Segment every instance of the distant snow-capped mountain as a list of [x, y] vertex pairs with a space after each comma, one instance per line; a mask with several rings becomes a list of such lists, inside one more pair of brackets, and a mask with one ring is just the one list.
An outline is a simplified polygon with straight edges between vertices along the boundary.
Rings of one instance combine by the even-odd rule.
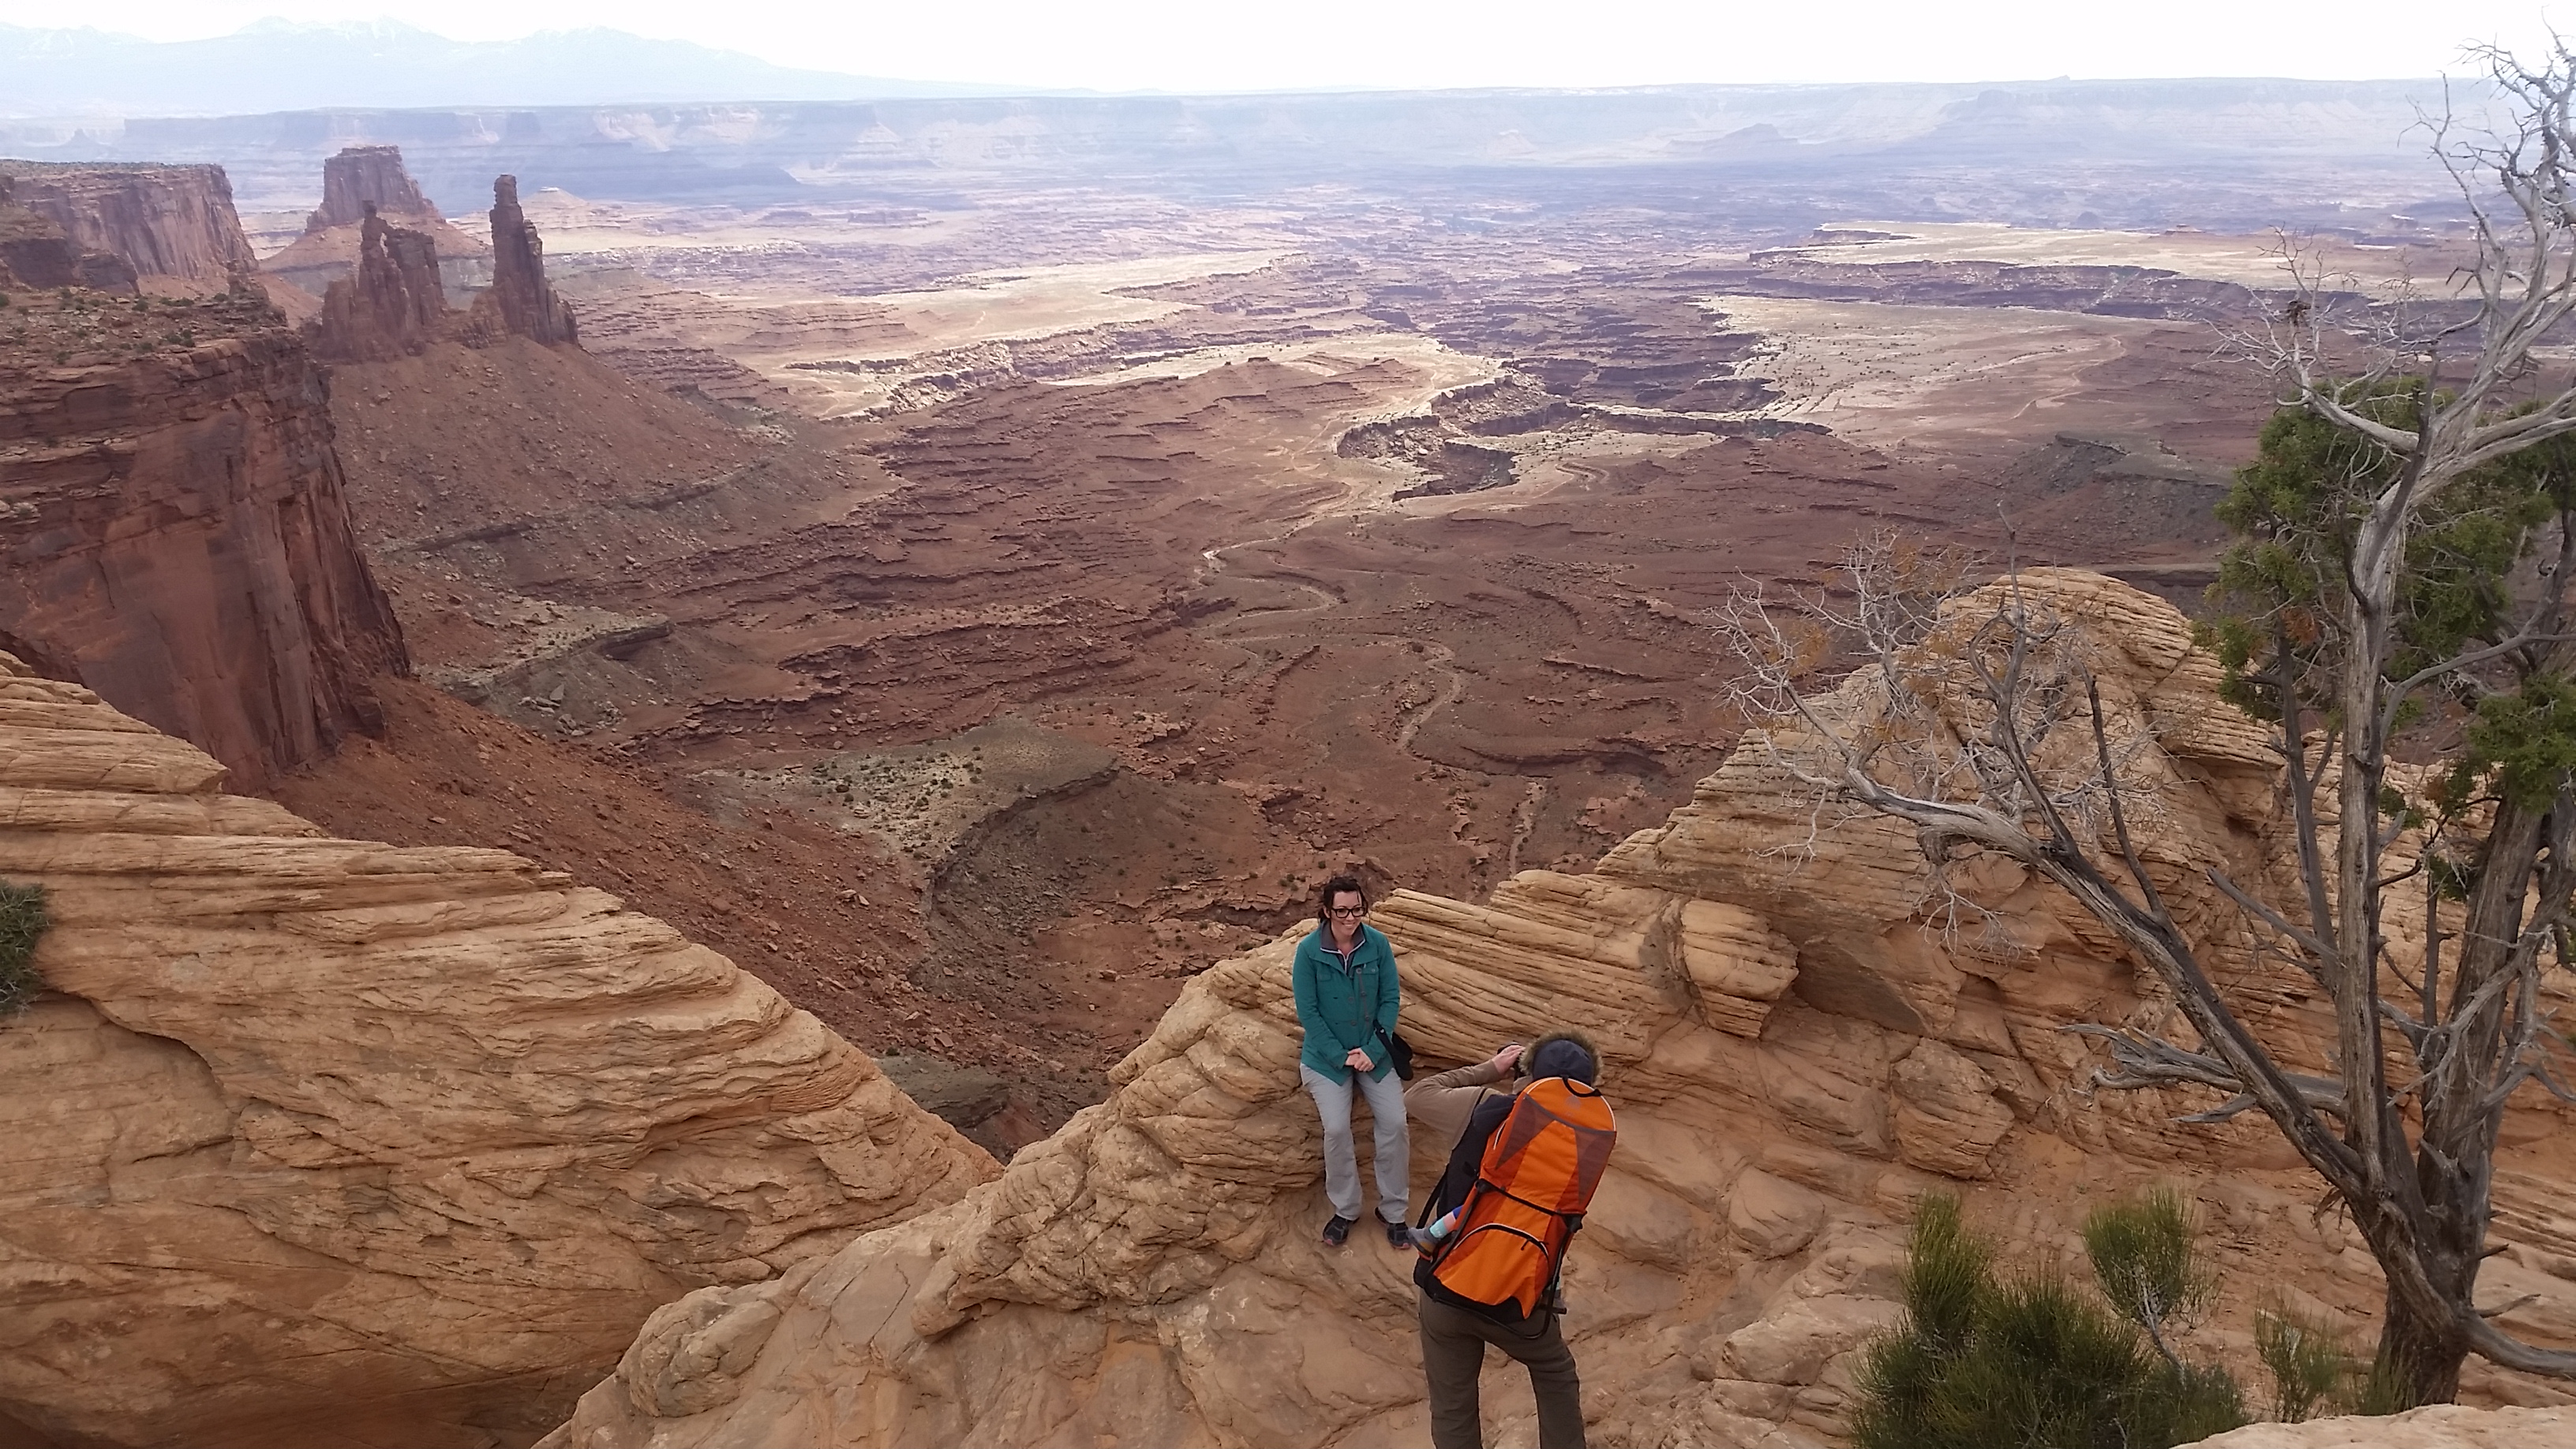
[[602, 28], [544, 32], [508, 42], [459, 42], [391, 20], [319, 26], [269, 19], [222, 37], [163, 43], [92, 29], [35, 29], [0, 24], [0, 115], [24, 117], [221, 115], [336, 107], [588, 105], [630, 102], [785, 101], [993, 95], [1003, 88], [867, 77], [781, 67], [744, 54]]

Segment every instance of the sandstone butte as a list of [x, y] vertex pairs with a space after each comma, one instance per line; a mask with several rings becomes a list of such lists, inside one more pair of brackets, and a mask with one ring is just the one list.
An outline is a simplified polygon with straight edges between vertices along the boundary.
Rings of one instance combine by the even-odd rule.
[[363, 145], [345, 148], [324, 162], [322, 205], [309, 215], [303, 236], [261, 264], [264, 272], [311, 296], [322, 297], [333, 282], [348, 277], [365, 253], [364, 221], [372, 209], [385, 223], [421, 235], [450, 291], [460, 293], [489, 283], [492, 247], [451, 225], [406, 170], [397, 146]]
[[[1632, 836], [1585, 875], [1522, 872], [1480, 906], [1398, 891], [1376, 915], [1403, 955], [1406, 1032], [1427, 1059], [1465, 1060], [1563, 1022], [1604, 1044], [1621, 1144], [1569, 1264], [1570, 1319], [1597, 1443], [1792, 1447], [1837, 1440], [1859, 1343], [1894, 1318], [1903, 1227], [1927, 1190], [1954, 1189], [2023, 1264], [2068, 1259], [2084, 1209], [2108, 1194], [2164, 1179], [2197, 1194], [2228, 1295], [2191, 1350], [2253, 1371], [2248, 1318], [2258, 1293], [2346, 1322], [2366, 1348], [2381, 1289], [2375, 1267], [2259, 1118], [2216, 1129], [2172, 1123], [2205, 1098], [2087, 1091], [2096, 1060], [2065, 1022], [2166, 1022], [2171, 1012], [2092, 923], [2042, 885], [1989, 869], [1967, 882], [1999, 927], [1946, 941], [1923, 925], [1926, 873], [1910, 832], [1874, 820], [1818, 818], [1754, 735], [1661, 827]], [[547, 1445], [592, 1449], [831, 1445], [1394, 1445], [1427, 1440], [1407, 1256], [1361, 1238], [1339, 1254], [1320, 1248], [1319, 1138], [1293, 1068], [1298, 1039], [1287, 985], [1293, 933], [1203, 973], [1113, 1075], [1114, 1093], [964, 1196], [755, 1282], [703, 1286], [661, 1309]], [[2216, 672], [2172, 607], [2093, 574], [2036, 570], [2022, 580], [2087, 625], [2108, 709], [2158, 734], [2167, 808], [2147, 852], [2161, 889], [2214, 941], [2236, 929], [2197, 868], [2213, 859], [2256, 874], [2281, 843], [2261, 734], [2215, 698]], [[2531, 1100], [2509, 1130], [2486, 1293], [2520, 1334], [2576, 1345], [2576, 1224], [2560, 1208], [2576, 1173], [2556, 1109]], [[2297, 984], [2238, 968], [2240, 1000], [2303, 1065], [2320, 1066], [2326, 1018]], [[1527, 1444], [1534, 1429], [1524, 1378], [1494, 1366], [1486, 1400], [1496, 1443]], [[2483, 1403], [2566, 1404], [2563, 1390], [2472, 1363], [2467, 1393]], [[2331, 1425], [2232, 1443], [2346, 1444]], [[1447, 1144], [1416, 1143], [1414, 1181], [1427, 1185]], [[2487, 1444], [2476, 1419], [2415, 1443]], [[1868, 696], [1851, 683], [1827, 707], [1864, 711]]]
[[342, 263], [345, 274], [327, 283], [319, 312], [305, 334], [315, 354], [328, 361], [390, 360], [422, 351], [432, 342], [447, 336], [481, 348], [517, 335], [547, 346], [577, 346], [577, 326], [569, 305], [557, 296], [544, 272], [541, 237], [517, 201], [515, 176], [497, 176], [489, 219], [494, 244], [488, 286], [475, 293], [467, 311], [451, 314], [445, 305], [437, 238], [433, 232], [394, 226], [368, 201], [355, 228], [354, 264]]
[[901, 1094], [864, 1055], [728, 961], [609, 896], [498, 850], [392, 847], [332, 838], [273, 804], [223, 793], [224, 767], [206, 754], [0, 654], [0, 878], [45, 886], [54, 920], [36, 959], [51, 990], [0, 1028], [0, 1099], [12, 1107], [0, 1183], [0, 1442], [127, 1445], [526, 1444], [608, 1368], [652, 1309], [703, 1285], [765, 1279], [828, 1254], [856, 1232], [954, 1202], [999, 1171], [990, 1158]]

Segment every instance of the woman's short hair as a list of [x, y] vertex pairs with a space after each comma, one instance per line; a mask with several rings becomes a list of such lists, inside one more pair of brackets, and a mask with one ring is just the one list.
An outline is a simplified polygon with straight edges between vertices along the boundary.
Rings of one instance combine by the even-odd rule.
[[1326, 881], [1320, 889], [1317, 918], [1319, 925], [1330, 926], [1330, 908], [1335, 897], [1344, 893], [1358, 894], [1364, 907], [1370, 904], [1366, 887], [1356, 875], [1339, 874]]

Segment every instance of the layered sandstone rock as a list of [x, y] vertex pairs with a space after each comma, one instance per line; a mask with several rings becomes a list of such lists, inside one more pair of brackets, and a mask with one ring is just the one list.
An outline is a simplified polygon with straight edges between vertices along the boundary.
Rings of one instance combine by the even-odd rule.
[[41, 339], [0, 354], [0, 620], [0, 632], [30, 651], [62, 661], [115, 706], [207, 749], [255, 788], [375, 720], [370, 678], [407, 667], [401, 632], [352, 534], [322, 381], [300, 341], [254, 297], [150, 319], [116, 313], [159, 350], [58, 354]]
[[2576, 1443], [2576, 1409], [2476, 1408], [2440, 1404], [2385, 1417], [2333, 1417], [2292, 1424], [2256, 1424], [2199, 1441], [2185, 1449], [2516, 1449]]
[[177, 284], [175, 290], [202, 293], [226, 289], [233, 269], [256, 267], [256, 256], [240, 226], [228, 179], [220, 167], [199, 165], [61, 164], [6, 161], [0, 167], [10, 177], [18, 201], [57, 225], [78, 251], [108, 253], [123, 259], [144, 281]]
[[307, 235], [335, 227], [357, 225], [368, 215], [379, 212], [405, 221], [440, 216], [406, 169], [398, 147], [387, 145], [350, 146], [324, 161], [322, 204], [307, 218]]
[[392, 847], [330, 838], [270, 803], [223, 794], [224, 768], [205, 754], [0, 654], [0, 879], [44, 885], [54, 922], [36, 957], [51, 992], [0, 1028], [0, 1091], [17, 1121], [0, 1165], [0, 1414], [69, 1444], [525, 1443], [613, 1361], [651, 1310], [705, 1285], [751, 1283], [825, 1256], [854, 1232], [954, 1200], [997, 1171], [989, 1158], [905, 1098], [863, 1055], [729, 962], [610, 897], [497, 850]]
[[[1622, 1137], [1568, 1267], [1569, 1319], [1598, 1440], [1653, 1445], [1813, 1445], [1839, 1434], [1859, 1344], [1894, 1320], [1904, 1224], [1926, 1190], [1956, 1190], [2025, 1264], [2067, 1254], [2084, 1211], [2104, 1195], [2164, 1178], [2198, 1193], [2231, 1293], [2192, 1350], [2247, 1363], [2253, 1295], [2294, 1283], [2312, 1309], [2363, 1333], [2380, 1287], [2366, 1254], [2310, 1207], [2316, 1190], [2259, 1122], [2211, 1132], [2166, 1120], [2204, 1102], [2092, 1093], [2092, 1058], [2068, 1021], [2161, 1021], [2168, 1008], [2081, 913], [2035, 884], [1992, 870], [1964, 879], [1992, 928], [1947, 932], [1927, 918], [1927, 869], [1909, 832], [1820, 813], [1757, 734], [1665, 826], [1630, 839], [1589, 876], [1523, 872], [1482, 907], [1399, 891], [1376, 916], [1403, 954], [1406, 1032], [1427, 1059], [1464, 1060], [1551, 1026], [1579, 1025], [1602, 1043]], [[1287, 987], [1294, 934], [1197, 977], [1149, 1039], [1112, 1073], [1117, 1090], [965, 1199], [757, 1285], [709, 1288], [658, 1313], [552, 1442], [569, 1446], [977, 1443], [1408, 1444], [1427, 1438], [1406, 1255], [1375, 1245], [1321, 1249], [1318, 1134], [1294, 1070], [1297, 1035]], [[2044, 571], [2023, 579], [2092, 631], [2108, 710], [2157, 731], [2172, 798], [2148, 853], [2178, 908], [2223, 942], [2229, 929], [2185, 879], [2207, 859], [2258, 868], [2275, 831], [2258, 734], [2214, 699], [2214, 672], [2171, 607], [2093, 575]], [[2576, 1166], [2547, 1131], [2521, 1133], [2500, 1178], [2507, 1261], [2529, 1278], [2568, 1273], [2576, 1226], [2554, 1206]], [[2320, 1018], [2294, 988], [2237, 977], [2295, 1056], [2321, 1050]], [[1486, 1399], [1499, 1441], [1527, 1440], [1527, 1390], [1498, 1372]], [[2484, 1374], [2479, 1391], [2553, 1403], [2554, 1388]], [[1416, 1142], [1414, 1182], [1428, 1184], [1448, 1144]], [[2497, 1284], [2563, 1301], [2567, 1282]], [[1827, 707], [1865, 709], [1859, 685]]]
[[44, 289], [75, 287], [131, 294], [137, 289], [137, 276], [129, 263], [110, 253], [81, 251], [57, 223], [15, 200], [12, 178], [0, 173], [0, 291], [13, 287]]
[[[325, 206], [314, 213], [308, 234], [269, 262], [269, 271], [323, 294], [322, 308], [307, 332], [318, 355], [335, 362], [387, 361], [419, 353], [434, 341], [449, 337], [480, 348], [519, 335], [549, 346], [577, 341], [570, 307], [556, 296], [544, 273], [541, 240], [516, 203], [515, 177], [496, 179], [489, 280], [462, 316], [449, 314], [446, 297], [455, 290], [450, 239], [484, 251], [438, 218], [412, 184], [392, 146], [344, 150], [327, 176]], [[406, 199], [380, 208], [373, 199], [358, 199], [372, 188], [398, 193]], [[356, 210], [358, 220], [348, 225], [334, 221], [343, 207]]]

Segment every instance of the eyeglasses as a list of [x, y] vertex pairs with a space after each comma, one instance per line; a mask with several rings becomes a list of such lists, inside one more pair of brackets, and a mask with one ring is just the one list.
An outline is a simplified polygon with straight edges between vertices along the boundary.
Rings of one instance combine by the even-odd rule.
[[1328, 912], [1331, 916], [1339, 918], [1355, 918], [1363, 916], [1367, 913], [1369, 907], [1363, 906], [1346, 908], [1338, 907], [1328, 908]]

